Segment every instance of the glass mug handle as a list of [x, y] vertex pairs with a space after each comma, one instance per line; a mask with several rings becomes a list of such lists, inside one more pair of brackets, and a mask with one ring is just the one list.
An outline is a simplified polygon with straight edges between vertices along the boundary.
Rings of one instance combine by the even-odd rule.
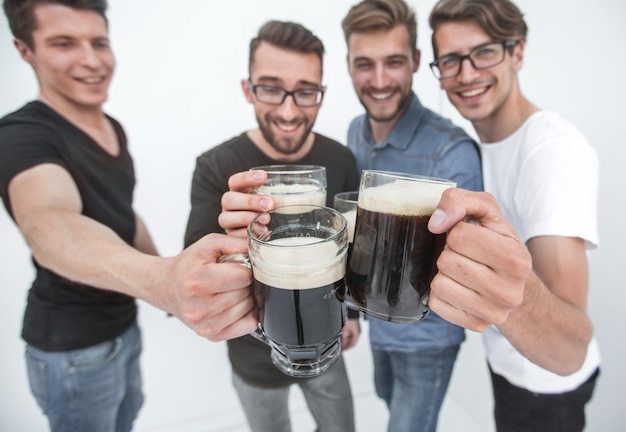
[[[223, 255], [218, 259], [218, 263], [233, 263], [242, 265], [250, 269], [252, 268], [250, 260], [248, 253], [233, 253], [235, 254]], [[257, 323], [257, 329], [249, 335], [262, 342], [270, 346], [270, 342], [264, 334], [260, 327], [260, 323]], [[256, 303], [256, 298], [254, 298], [255, 302], [255, 306], [259, 307]]]

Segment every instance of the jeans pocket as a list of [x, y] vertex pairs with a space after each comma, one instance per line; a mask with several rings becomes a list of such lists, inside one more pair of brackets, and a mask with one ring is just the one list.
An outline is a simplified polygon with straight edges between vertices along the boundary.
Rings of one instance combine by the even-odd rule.
[[121, 336], [112, 340], [97, 344], [89, 347], [74, 351], [71, 356], [70, 363], [72, 367], [79, 369], [84, 369], [99, 368], [115, 359], [120, 352], [122, 347], [122, 343]]
[[48, 367], [46, 362], [38, 358], [31, 348], [30, 350], [27, 345], [25, 352], [25, 356], [30, 389], [38, 404], [45, 414], [47, 410], [49, 400], [48, 391]]

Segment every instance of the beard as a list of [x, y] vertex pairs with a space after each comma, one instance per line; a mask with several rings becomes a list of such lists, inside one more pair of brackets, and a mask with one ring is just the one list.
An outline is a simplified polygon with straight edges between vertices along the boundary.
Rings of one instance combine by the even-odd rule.
[[262, 122], [258, 116], [257, 120], [258, 125], [263, 137], [270, 145], [277, 152], [287, 156], [297, 153], [304, 145], [312, 129], [313, 124], [307, 125], [307, 118], [300, 118], [296, 119], [296, 122], [304, 124], [305, 128], [302, 133], [297, 136], [286, 138], [288, 137], [278, 137], [276, 133], [275, 134], [270, 126], [273, 120], [273, 116], [267, 114]]
[[378, 114], [369, 109], [366, 101], [364, 97], [359, 96], [359, 100], [362, 105], [365, 109], [370, 119], [374, 121], [382, 123], [397, 120], [404, 111], [409, 104], [411, 96], [411, 92], [409, 91], [405, 94], [403, 94], [396, 107], [393, 111], [387, 114], [382, 113]]

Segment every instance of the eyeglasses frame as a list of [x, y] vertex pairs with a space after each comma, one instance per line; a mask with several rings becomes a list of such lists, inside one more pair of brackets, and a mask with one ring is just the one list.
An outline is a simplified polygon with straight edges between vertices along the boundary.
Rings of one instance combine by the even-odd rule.
[[[282, 100], [279, 103], [263, 101], [259, 99], [259, 102], [264, 103], [269, 105], [273, 105], [278, 106], [283, 104], [288, 96], [291, 96], [293, 101], [296, 106], [304, 108], [309, 108], [318, 106], [322, 103], [326, 89], [326, 86], [322, 86], [321, 88], [309, 89], [298, 89], [289, 91], [281, 87], [264, 84], [253, 84], [250, 78], [247, 81], [250, 88], [255, 97], [258, 99], [256, 92], [258, 87], [265, 87], [283, 91], [284, 92]], [[302, 105], [298, 103], [295, 97], [297, 93], [304, 91], [312, 91], [312, 90], [320, 92], [319, 102], [315, 104], [311, 105]]]
[[[520, 40], [501, 40], [499, 41], [492, 41], [477, 46], [471, 49], [469, 53], [465, 55], [449, 54], [439, 58], [430, 63], [429, 65], [436, 78], [440, 80], [453, 78], [459, 75], [461, 72], [463, 62], [467, 59], [475, 70], [485, 70], [498, 65], [503, 62], [506, 56], [505, 54], [506, 50], [515, 46], [520, 43]], [[492, 44], [501, 44], [503, 48], [503, 55], [501, 60], [486, 67], [477, 67], [471, 57], [472, 53], [479, 49]], [[441, 77], [439, 72], [439, 61], [451, 55], [457, 55], [459, 59], [458, 71], [453, 75]]]

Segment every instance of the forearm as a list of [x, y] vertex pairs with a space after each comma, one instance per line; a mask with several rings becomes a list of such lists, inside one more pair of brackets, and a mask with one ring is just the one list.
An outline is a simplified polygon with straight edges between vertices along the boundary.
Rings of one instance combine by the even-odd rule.
[[136, 249], [147, 254], [152, 255], [159, 255], [158, 251], [151, 237], [145, 224], [142, 219], [139, 215], [135, 214], [136, 223], [135, 238], [133, 244]]
[[498, 328], [502, 333], [521, 354], [536, 364], [555, 373], [562, 375], [568, 375], [578, 370], [582, 365], [585, 359], [588, 345], [592, 337], [593, 331], [591, 322], [584, 309], [560, 298], [548, 289], [535, 273], [532, 273], [526, 283], [524, 300], [521, 306], [513, 310], [508, 317]]
[[146, 301], [162, 309], [167, 307], [164, 300], [157, 295], [166, 287], [159, 287], [163, 280], [168, 280], [163, 274], [169, 270], [168, 260], [155, 257], [141, 252], [126, 243], [109, 228], [93, 220], [70, 211], [60, 210], [49, 210], [30, 215], [22, 221], [21, 228], [25, 237], [32, 249], [35, 260], [41, 265], [68, 279], [98, 288], [120, 292]]

